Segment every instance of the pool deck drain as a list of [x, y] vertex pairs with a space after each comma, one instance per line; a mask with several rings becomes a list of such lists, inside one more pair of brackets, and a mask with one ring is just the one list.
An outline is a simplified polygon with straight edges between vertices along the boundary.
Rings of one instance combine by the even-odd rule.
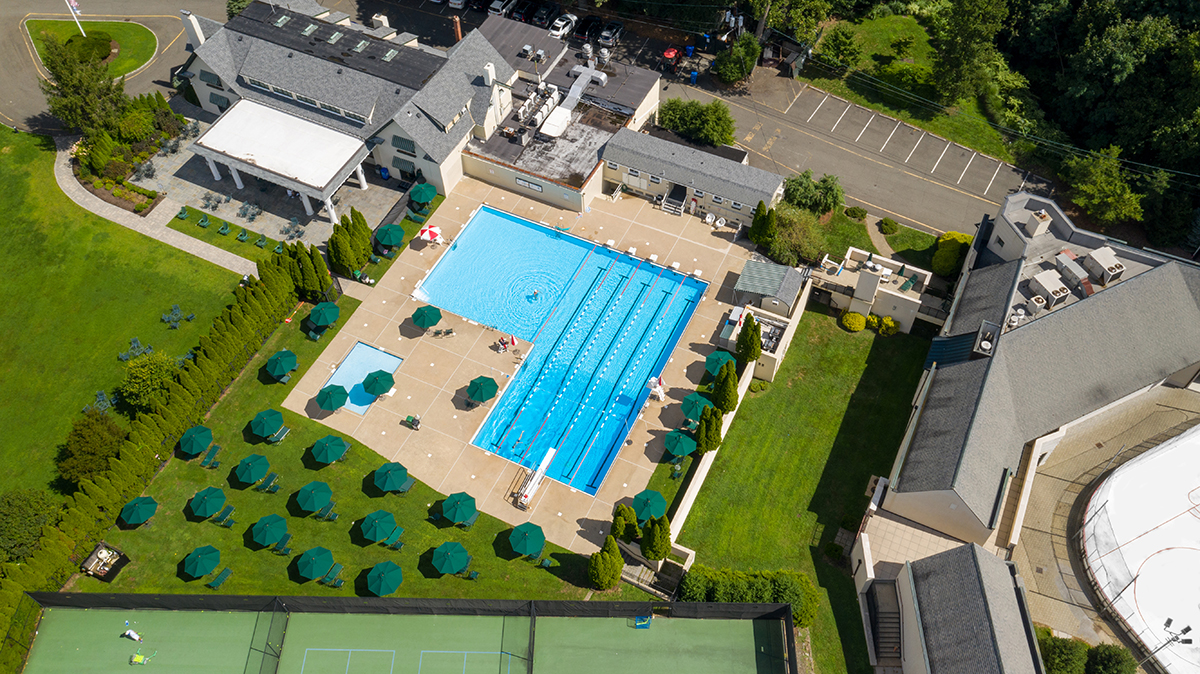
[[[601, 243], [614, 238], [618, 251], [637, 246], [639, 256], [656, 255], [660, 264], [691, 263], [711, 285], [678, 342], [661, 376], [668, 385], [666, 402], [650, 401], [640, 414], [595, 497], [549, 479], [526, 512], [513, 507], [510, 492], [528, 470], [469, 444], [483, 423], [492, 403], [467, 409], [466, 384], [477, 376], [492, 376], [501, 386], [498, 402], [519, 364], [513, 353], [500, 353], [494, 346], [503, 334], [444, 311], [439, 328], [454, 328], [455, 336], [434, 339], [412, 324], [410, 316], [422, 304], [410, 296], [415, 287], [448, 248], [413, 242], [374, 287], [344, 281], [349, 294], [363, 301], [346, 327], [329, 341], [317, 362], [296, 384], [282, 406], [352, 437], [387, 459], [403, 463], [415, 477], [443, 493], [469, 491], [482, 511], [514, 525], [529, 520], [541, 525], [550, 541], [574, 551], [588, 554], [601, 545], [615, 502], [627, 502], [646, 486], [662, 453], [665, 434], [683, 423], [680, 404], [704, 376], [704, 358], [717, 348], [709, 338], [732, 307], [732, 285], [751, 251], [732, 241], [732, 229], [716, 232], [696, 217], [667, 215], [639, 197], [624, 197], [615, 202], [599, 197], [585, 214], [561, 210], [467, 177], [428, 221], [453, 239], [482, 202], [549, 225], [570, 225], [572, 234]], [[364, 416], [347, 411], [331, 414], [320, 410], [313, 399], [327, 376], [360, 340], [404, 359], [395, 375], [397, 394], [374, 403]], [[413, 431], [402, 423], [409, 414], [421, 416], [421, 431]]]

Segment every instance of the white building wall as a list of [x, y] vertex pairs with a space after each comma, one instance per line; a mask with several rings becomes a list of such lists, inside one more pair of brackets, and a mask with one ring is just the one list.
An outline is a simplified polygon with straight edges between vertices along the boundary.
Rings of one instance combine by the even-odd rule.
[[469, 151], [461, 152], [461, 166], [464, 173], [490, 184], [518, 193], [559, 208], [580, 212], [584, 210], [584, 191], [521, 171], [513, 167], [495, 162]]
[[985, 544], [993, 531], [980, 521], [955, 491], [947, 490], [912, 492], [899, 492], [890, 487], [883, 507], [886, 510], [963, 541]]
[[242, 98], [230, 89], [227, 82], [222, 79], [218, 85], [202, 80], [202, 72], [210, 74], [216, 78], [216, 74], [198, 55], [193, 62], [190, 71], [194, 75], [190, 82], [202, 108], [207, 112], [220, 115], [223, 111], [212, 99], [212, 95], [223, 96], [229, 100], [229, 107]]
[[1015, 227], [1002, 216], [994, 219], [993, 230], [987, 244], [987, 248], [1006, 261], [1011, 261], [1023, 257], [1026, 249], [1026, 240], [1016, 231]]
[[910, 578], [910, 567], [907, 562], [896, 580], [896, 587], [901, 611], [901, 648], [902, 668], [903, 674], [931, 674], [926, 661], [921, 627], [913, 588]]

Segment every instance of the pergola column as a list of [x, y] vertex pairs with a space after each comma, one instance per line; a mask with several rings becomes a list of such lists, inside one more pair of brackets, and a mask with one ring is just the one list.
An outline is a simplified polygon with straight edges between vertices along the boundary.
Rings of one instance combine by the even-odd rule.
[[207, 163], [213, 176], [214, 180], [219, 181], [223, 178], [222, 177], [216, 163], [212, 158], [205, 157]]
[[307, 215], [311, 216], [314, 214], [312, 206], [308, 196], [304, 193], [300, 193], [303, 205]]
[[239, 190], [244, 188], [242, 181], [239, 174], [236, 169], [231, 163], [228, 166], [236, 186]]
[[337, 217], [331, 199], [327, 198], [324, 200], [324, 204], [327, 211], [330, 222], [335, 225], [338, 223]]
[[359, 190], [367, 190], [368, 187], [365, 176], [364, 171], [361, 164], [358, 164], [355, 169], [357, 178], [359, 182]]

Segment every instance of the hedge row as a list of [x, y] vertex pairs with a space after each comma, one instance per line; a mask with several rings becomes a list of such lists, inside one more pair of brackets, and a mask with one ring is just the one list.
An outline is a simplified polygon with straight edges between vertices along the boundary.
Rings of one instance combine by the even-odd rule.
[[725, 568], [715, 569], [695, 564], [683, 578], [679, 587], [678, 596], [679, 601], [700, 602], [765, 603], [791, 603], [794, 622], [799, 627], [810, 627], [815, 620], [820, 600], [820, 593], [808, 575], [798, 571], [786, 570], [772, 572], [768, 571], [748, 573]]

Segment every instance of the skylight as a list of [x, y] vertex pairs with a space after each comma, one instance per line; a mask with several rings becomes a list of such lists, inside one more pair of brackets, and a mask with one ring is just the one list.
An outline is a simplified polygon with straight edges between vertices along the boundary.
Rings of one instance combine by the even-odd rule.
[[370, 41], [364, 40], [360, 40], [356, 46], [351, 50], [357, 53], [361, 53], [368, 45]]
[[302, 36], [309, 36], [318, 29], [318, 24], [309, 24], [302, 32]]
[[389, 49], [388, 51], [382, 59], [385, 62], [389, 62], [398, 54], [398, 50], [393, 49]]
[[274, 22], [275, 27], [283, 27], [291, 18], [289, 15], [282, 16]]
[[335, 44], [344, 34], [341, 32], [334, 32], [327, 40], [327, 44]]

